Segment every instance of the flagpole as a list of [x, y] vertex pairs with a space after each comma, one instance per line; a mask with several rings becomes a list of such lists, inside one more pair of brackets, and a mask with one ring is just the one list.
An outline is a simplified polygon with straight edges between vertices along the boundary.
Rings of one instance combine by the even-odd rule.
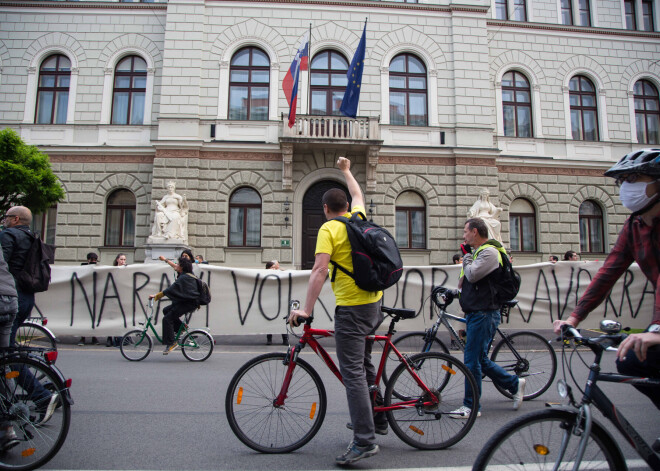
[[309, 28], [308, 51], [308, 65], [307, 69], [308, 73], [308, 103], [307, 114], [311, 116], [311, 62], [312, 64], [311, 51], [312, 37], [311, 33], [312, 25], [310, 21]]

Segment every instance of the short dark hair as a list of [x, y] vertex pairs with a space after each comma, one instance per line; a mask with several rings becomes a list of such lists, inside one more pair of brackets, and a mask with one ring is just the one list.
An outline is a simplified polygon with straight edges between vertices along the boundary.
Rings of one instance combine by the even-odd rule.
[[184, 249], [182, 252], [182, 254], [187, 254], [191, 261], [194, 261], [194, 258], [191, 250], [189, 249]]
[[270, 269], [275, 265], [274, 261], [268, 261], [270, 262], [266, 262], [265, 267], [266, 269]]
[[193, 266], [191, 260], [184, 258], [180, 257], [178, 261], [178, 264], [181, 268], [183, 273], [192, 273], [192, 270]]
[[564, 260], [570, 260], [573, 255], [577, 255], [577, 252], [574, 250], [568, 250], [564, 255]]
[[458, 254], [454, 254], [452, 258], [453, 262], [455, 263], [461, 259], [461, 255], [457, 253]]
[[486, 223], [480, 218], [471, 218], [466, 221], [466, 223], [468, 226], [469, 230], [477, 229], [478, 235], [483, 238], [488, 238], [488, 229]]
[[325, 192], [322, 198], [322, 204], [327, 205], [329, 210], [332, 212], [338, 212], [345, 211], [347, 208], [348, 202], [346, 194], [342, 189], [337, 188], [333, 188]]
[[95, 253], [93, 252], [91, 252], [87, 254], [86, 257], [87, 260], [92, 259], [98, 259], [98, 255]]
[[550, 255], [550, 257], [548, 257], [554, 261], [559, 261], [559, 258], [558, 257], [554, 255]]

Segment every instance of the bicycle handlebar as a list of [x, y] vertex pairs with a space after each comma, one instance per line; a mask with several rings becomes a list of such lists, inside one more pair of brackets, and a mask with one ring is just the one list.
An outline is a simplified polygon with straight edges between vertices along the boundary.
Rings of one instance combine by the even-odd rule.
[[562, 341], [568, 339], [574, 339], [580, 344], [588, 346], [591, 350], [595, 352], [599, 350], [603, 351], [609, 348], [618, 346], [628, 335], [624, 333], [606, 334], [591, 338], [583, 337], [580, 331], [571, 325], [563, 324], [561, 327], [561, 335], [557, 339], [557, 341]]

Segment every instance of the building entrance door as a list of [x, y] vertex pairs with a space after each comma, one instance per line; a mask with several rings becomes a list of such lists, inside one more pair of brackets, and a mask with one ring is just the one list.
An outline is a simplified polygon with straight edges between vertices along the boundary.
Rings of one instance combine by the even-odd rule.
[[343, 190], [347, 195], [350, 203], [351, 199], [347, 189], [344, 185], [335, 181], [325, 180], [317, 183], [308, 189], [303, 198], [302, 209], [302, 255], [301, 253], [302, 260], [301, 269], [310, 269], [314, 266], [316, 241], [319, 228], [326, 222], [321, 201], [324, 193], [333, 188], [338, 188]]

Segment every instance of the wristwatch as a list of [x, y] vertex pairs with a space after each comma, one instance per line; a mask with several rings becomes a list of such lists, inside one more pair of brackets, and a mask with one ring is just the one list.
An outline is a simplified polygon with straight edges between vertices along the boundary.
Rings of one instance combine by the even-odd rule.
[[658, 334], [660, 334], [660, 324], [653, 324], [649, 326], [646, 331], [648, 332], [652, 332]]

